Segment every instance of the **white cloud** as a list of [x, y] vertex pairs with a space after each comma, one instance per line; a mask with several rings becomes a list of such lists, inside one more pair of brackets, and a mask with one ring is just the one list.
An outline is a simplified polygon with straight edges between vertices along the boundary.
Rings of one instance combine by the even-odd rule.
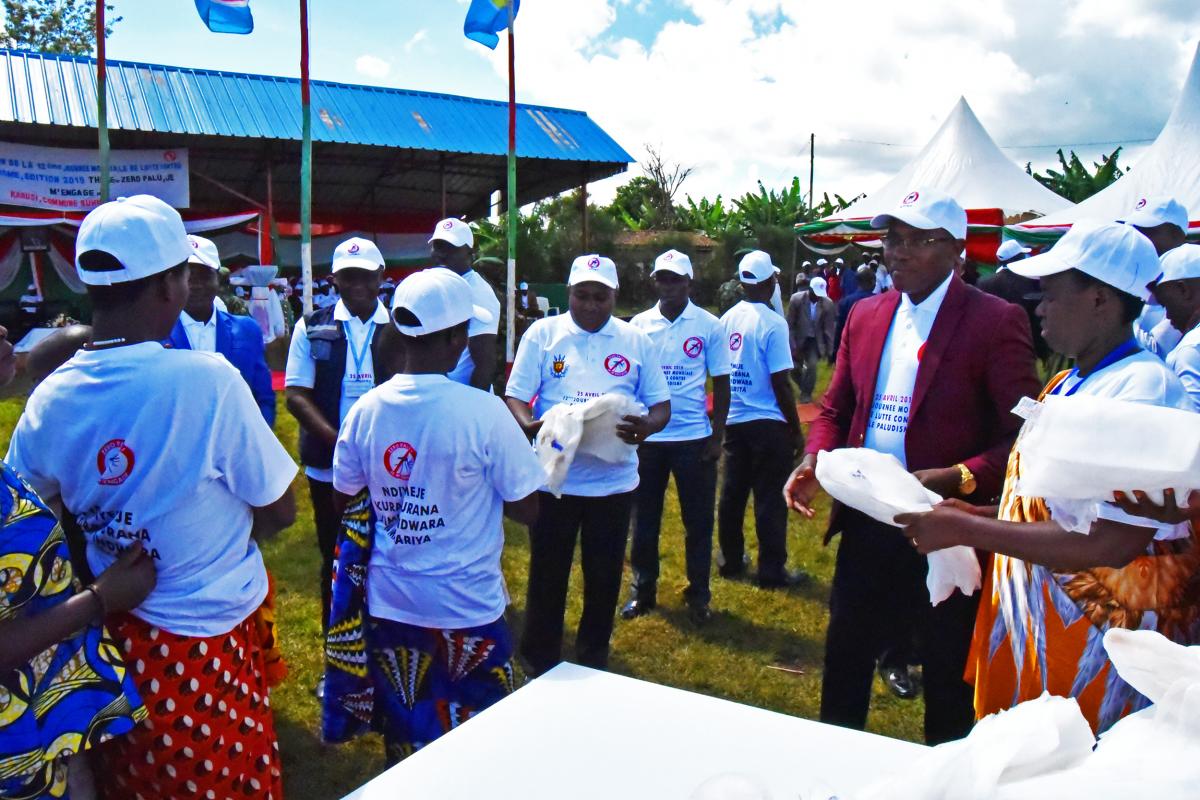
[[368, 78], [376, 80], [381, 80], [387, 77], [391, 70], [391, 64], [387, 61], [381, 58], [371, 54], [362, 54], [355, 61], [355, 68], [356, 72]]
[[[575, 0], [525, 4], [518, 29], [518, 80], [521, 100], [584, 109], [638, 159], [647, 141], [659, 145], [667, 158], [697, 167], [683, 190], [694, 195], [737, 194], [753, 189], [756, 178], [777, 187], [799, 174], [807, 190], [809, 132], [816, 133], [816, 190], [850, 196], [875, 189], [917, 151], [963, 95], [999, 144], [1077, 143], [1154, 136], [1165, 119], [1195, 45], [1177, 19], [1199, 17], [1194, 0], [1113, 0], [1126, 13], [1152, 22], [1131, 36], [1118, 15], [1098, 15], [1096, 21], [1079, 22], [1100, 4], [1075, 0], [1047, 3], [1042, 0], [928, 0], [920, 4], [860, 0], [851, 6], [795, 0], [674, 0], [689, 14], [663, 25], [648, 45], [610, 33], [619, 15], [634, 13], [635, 0]], [[1054, 149], [1008, 150], [1016, 162], [1049, 163]], [[489, 56], [498, 75], [505, 74], [504, 44]], [[1093, 158], [1115, 146], [1079, 148], [1081, 157]], [[611, 195], [612, 187], [597, 186], [597, 196]]]
[[407, 53], [411, 53], [416, 46], [428, 39], [428, 30], [423, 28], [417, 31], [404, 45], [404, 51]]

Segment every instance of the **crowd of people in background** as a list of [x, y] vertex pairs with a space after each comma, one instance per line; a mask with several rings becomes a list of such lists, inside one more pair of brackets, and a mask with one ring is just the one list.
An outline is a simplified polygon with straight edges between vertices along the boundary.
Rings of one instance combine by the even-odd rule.
[[[772, 592], [810, 581], [787, 563], [788, 510], [814, 518], [819, 451], [861, 446], [892, 455], [945, 502], [887, 525], [835, 502], [825, 537], [841, 536], [830, 595], [820, 715], [823, 721], [863, 729], [877, 667], [904, 697], [913, 695], [911, 663], [921, 669], [928, 743], [965, 737], [976, 719], [1047, 691], [1076, 697], [1098, 731], [1145, 704], [1111, 669], [1093, 641], [1110, 626], [1151, 625], [1182, 644], [1198, 644], [1200, 609], [1189, 590], [1200, 569], [1193, 555], [1200, 501], [1121, 496], [1102, 508], [1087, 537], [1063, 529], [1050, 502], [1016, 493], [1022, 469], [1017, 404], [1024, 397], [1091, 395], [1200, 412], [1200, 246], [1186, 243], [1187, 211], [1170, 198], [1145, 198], [1122, 222], [1080, 223], [1043, 254], [1006, 241], [998, 273], [976, 282], [965, 270], [966, 214], [952, 196], [920, 186], [872, 221], [882, 248], [803, 262], [785, 299], [779, 269], [764, 250], [745, 253], [718, 299], [720, 317], [694, 301], [692, 258], [676, 249], [659, 254], [649, 271], [658, 301], [626, 321], [614, 313], [621, 286], [617, 266], [603, 254], [583, 254], [566, 269], [567, 309], [551, 316], [526, 283], [517, 294], [519, 345], [507, 380], [497, 357], [501, 302], [475, 266], [473, 230], [459, 219], [441, 220], [429, 236], [431, 266], [393, 284], [378, 246], [358, 236], [337, 245], [328, 277], [313, 283], [314, 309], [292, 328], [284, 380], [313, 511], [324, 646], [322, 737], [337, 743], [369, 729], [383, 732], [387, 762], [396, 763], [516, 689], [521, 672], [535, 678], [565, 659], [605, 669], [615, 622], [656, 612], [663, 511], [669, 477], [678, 485], [687, 581], [682, 595], [693, 625], [707, 625], [720, 598], [710, 578], [747, 579]], [[0, 589], [1, 760], [21, 757], [21, 766], [0, 776], [0, 796], [280, 797], [281, 773], [269, 693], [284, 669], [276, 643], [272, 584], [257, 543], [295, 521], [294, 462], [272, 431], [276, 406], [259, 326], [223, 308], [220, 257], [213, 242], [186, 234], [177, 211], [142, 195], [100, 205], [80, 225], [75, 263], [95, 310], [91, 325], [65, 329], [30, 355], [41, 379], [16, 427], [1, 473]], [[628, 410], [597, 435], [623, 446], [616, 460], [580, 450], [553, 488], [534, 449], [563, 447], [543, 430], [547, 416], [608, 396]], [[931, 605], [925, 587], [927, 554], [956, 544], [976, 548], [986, 576], [983, 591]], [[501, 561], [504, 517], [530, 529], [529, 581], [522, 627], [510, 630]], [[583, 572], [582, 614], [570, 649], [563, 628], [576, 549]], [[1161, 590], [1147, 603], [1119, 586], [1149, 571]], [[0, 378], [12, 378], [12, 346], [0, 335]], [[622, 574], [631, 532], [632, 586], [621, 606]], [[756, 554], [747, 553], [746, 507], [753, 496]], [[832, 363], [829, 389], [817, 397], [818, 374]], [[1054, 356], [1074, 366], [1038, 376]], [[1096, 584], [1110, 588], [1102, 609], [1093, 602]], [[799, 414], [814, 409], [806, 439]], [[283, 290], [293, 304], [303, 285]]]

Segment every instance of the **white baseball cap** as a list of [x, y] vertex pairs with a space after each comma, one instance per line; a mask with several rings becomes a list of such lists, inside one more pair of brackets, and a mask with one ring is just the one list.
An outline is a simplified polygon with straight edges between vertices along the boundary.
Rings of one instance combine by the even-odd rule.
[[193, 249], [187, 262], [204, 265], [214, 270], [220, 270], [221, 266], [218, 250], [214, 242], [206, 238], [192, 235], [188, 235], [188, 240]]
[[573, 286], [586, 282], [598, 282], [614, 290], [619, 287], [619, 283], [615, 263], [609, 258], [595, 254], [578, 256], [572, 263], [567, 286]]
[[1116, 289], [1144, 300], [1151, 296], [1147, 287], [1160, 273], [1159, 259], [1152, 243], [1132, 226], [1113, 222], [1080, 221], [1076, 223], [1049, 251], [1012, 264], [1008, 268], [1014, 273], [1025, 277], [1038, 278], [1076, 269]]
[[1188, 210], [1174, 198], [1165, 196], [1141, 197], [1134, 205], [1131, 211], [1121, 222], [1141, 228], [1151, 228], [1168, 223], [1176, 225], [1182, 231], [1187, 233], [1189, 224]]
[[823, 266], [828, 264], [827, 260], [823, 258], [818, 258], [816, 262], [817, 267], [818, 266]]
[[529, 289], [529, 284], [523, 281], [519, 283], [518, 288], [519, 290], [524, 291]]
[[779, 273], [780, 269], [773, 264], [769, 254], [760, 250], [755, 250], [746, 254], [739, 263], [737, 277], [744, 283], [753, 285], [762, 283]]
[[945, 229], [957, 240], [965, 240], [967, 236], [967, 218], [966, 213], [957, 201], [942, 191], [932, 188], [917, 188], [905, 195], [891, 211], [875, 216], [871, 221], [871, 228], [885, 228], [893, 218], [914, 227], [925, 230]]
[[[472, 303], [472, 290], [466, 280], [451, 270], [443, 267], [434, 267], [414, 273], [400, 283], [393, 297], [392, 304], [393, 321], [399, 331], [408, 336], [421, 336], [450, 328], [473, 319], [486, 323], [493, 321], [492, 314], [487, 310]], [[395, 320], [395, 312], [401, 309], [409, 311], [420, 321], [420, 325], [402, 325]]]
[[374, 272], [381, 269], [385, 266], [385, 261], [375, 242], [359, 237], [352, 237], [338, 245], [334, 251], [331, 271], [336, 274], [340, 270], [356, 268]]
[[455, 247], [473, 247], [474, 243], [473, 233], [468, 223], [456, 218], [448, 218], [437, 223], [433, 233], [427, 243], [431, 243], [436, 240], [443, 240]]
[[1184, 244], [1169, 251], [1161, 257], [1160, 262], [1161, 273], [1154, 283], [1159, 284], [1175, 281], [1200, 278], [1200, 244]]
[[835, 259], [835, 263], [841, 264], [845, 264], [843, 258], [839, 257]]
[[802, 267], [812, 266], [812, 261], [806, 260], [802, 262]]
[[652, 274], [662, 271], [670, 272], [690, 278], [694, 277], [693, 268], [689, 257], [684, 253], [671, 249], [659, 255], [655, 260]]
[[134, 195], [99, 205], [88, 214], [81, 223], [76, 239], [76, 267], [81, 280], [85, 285], [104, 286], [135, 281], [169, 270], [189, 260], [193, 251], [179, 213], [160, 199], [149, 195]]
[[1030, 253], [1032, 249], [1022, 246], [1017, 240], [1009, 239], [1001, 243], [997, 249], [997, 259], [1001, 262], [1007, 262], [1021, 255]]
[[809, 287], [812, 293], [821, 298], [828, 298], [827, 283], [824, 278], [817, 277], [810, 280]]

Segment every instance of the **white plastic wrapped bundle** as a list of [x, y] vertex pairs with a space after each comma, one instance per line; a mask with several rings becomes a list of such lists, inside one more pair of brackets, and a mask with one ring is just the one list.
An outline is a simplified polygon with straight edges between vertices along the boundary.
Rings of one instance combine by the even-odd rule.
[[561, 488], [576, 454], [584, 453], [610, 463], [619, 463], [627, 459], [633, 446], [626, 443], [617, 436], [616, 427], [623, 416], [643, 413], [641, 406], [626, 396], [617, 394], [606, 394], [577, 405], [560, 404], [553, 407], [543, 416], [543, 424], [535, 440], [536, 450], [540, 462], [547, 475], [547, 489], [557, 497], [561, 497]]
[[1161, 503], [1164, 489], [1175, 488], [1177, 497], [1186, 497], [1189, 489], [1200, 488], [1200, 415], [1190, 411], [1088, 396], [1060, 397], [1051, 394], [1029, 416], [1021, 433], [1022, 475], [1016, 490], [1020, 496], [1107, 502], [1116, 491], [1144, 490], [1153, 500]]
[[[926, 488], [891, 455], [864, 448], [845, 448], [819, 452], [815, 473], [823, 489], [837, 500], [885, 524], [894, 525], [894, 518], [901, 513], [919, 513], [928, 511], [944, 498]], [[927, 586], [932, 606], [946, 600], [957, 587], [967, 596], [975, 592], [981, 587], [981, 573], [979, 563], [972, 548], [957, 546], [928, 554]]]

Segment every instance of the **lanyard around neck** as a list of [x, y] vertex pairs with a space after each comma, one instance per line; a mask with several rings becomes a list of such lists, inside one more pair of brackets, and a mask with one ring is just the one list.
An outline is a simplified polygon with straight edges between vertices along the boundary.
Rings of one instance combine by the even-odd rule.
[[375, 327], [375, 323], [373, 319], [365, 325], [365, 335], [363, 338], [361, 348], [356, 348], [354, 339], [351, 333], [349, 324], [346, 324], [347, 339], [350, 351], [354, 364], [355, 375], [362, 374], [363, 366], [371, 344]]
[[[1069, 397], [1078, 391], [1088, 378], [1100, 371], [1142, 350], [1135, 339], [1130, 339], [1115, 348], [1096, 364], [1091, 371], [1068, 390], [1061, 394], [1065, 397]], [[1073, 368], [1065, 380], [1061, 381], [1051, 393], [1058, 395], [1060, 390], [1072, 378], [1078, 377], [1078, 368]]]

